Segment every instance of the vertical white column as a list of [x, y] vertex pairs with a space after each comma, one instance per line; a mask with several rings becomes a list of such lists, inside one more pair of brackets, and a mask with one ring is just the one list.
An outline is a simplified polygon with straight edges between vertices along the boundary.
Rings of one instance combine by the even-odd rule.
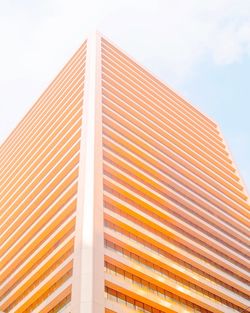
[[83, 108], [83, 118], [82, 133], [80, 153], [80, 160], [78, 194], [77, 204], [76, 231], [74, 254], [71, 313], [104, 313], [104, 259], [103, 224], [103, 204], [102, 137], [102, 114], [101, 91], [101, 40], [100, 35], [96, 33], [88, 37], [87, 46], [86, 65]]

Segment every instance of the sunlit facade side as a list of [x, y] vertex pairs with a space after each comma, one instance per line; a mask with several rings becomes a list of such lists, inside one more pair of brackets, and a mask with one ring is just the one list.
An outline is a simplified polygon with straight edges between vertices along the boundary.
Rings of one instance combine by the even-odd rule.
[[249, 202], [247, 194], [217, 124], [203, 114], [107, 40], [97, 33], [89, 37], [9, 137], [0, 149], [0, 311], [7, 312], [121, 313], [206, 312], [243, 312], [248, 306], [248, 278], [249, 264], [247, 255]]
[[63, 308], [69, 307], [71, 299], [74, 240], [77, 196], [79, 157], [83, 104], [84, 71], [85, 67], [86, 42], [80, 48], [51, 84], [0, 148], [0, 276], [0, 307], [3, 312], [57, 312]]
[[249, 264], [247, 259], [248, 209], [247, 196], [217, 125], [106, 40], [102, 38], [102, 83], [104, 204], [105, 262], [105, 292], [107, 312], [220, 312], [240, 312], [248, 306], [247, 297], [247, 283]]

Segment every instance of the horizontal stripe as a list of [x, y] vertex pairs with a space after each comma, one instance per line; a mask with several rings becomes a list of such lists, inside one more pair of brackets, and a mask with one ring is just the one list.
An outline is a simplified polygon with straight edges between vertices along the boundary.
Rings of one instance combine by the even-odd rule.
[[216, 126], [216, 124], [206, 117], [199, 111], [189, 104], [175, 93], [171, 88], [171, 90], [166, 86], [167, 85], [162, 83], [148, 72], [148, 71], [145, 70], [131, 59], [126, 56], [120, 51], [119, 51], [113, 46], [109, 43], [107, 41], [103, 40], [103, 47], [108, 47], [109, 52], [110, 51], [117, 56], [118, 55], [121, 59], [121, 57], [126, 60], [128, 60], [128, 63], [131, 68], [136, 68], [140, 73], [140, 75], [144, 77], [159, 88], [164, 91], [165, 95], [165, 96], [169, 96], [170, 98], [175, 99], [176, 106], [182, 110], [186, 112], [184, 113], [189, 116], [189, 115], [198, 122], [198, 121], [202, 120], [203, 121], [199, 123], [205, 128], [205, 125], [207, 125], [207, 128], [215, 133], [217, 133]]

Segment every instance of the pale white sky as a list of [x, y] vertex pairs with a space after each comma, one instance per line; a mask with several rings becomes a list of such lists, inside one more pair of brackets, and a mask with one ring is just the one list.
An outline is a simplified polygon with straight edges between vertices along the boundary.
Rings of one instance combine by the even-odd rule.
[[61, 68], [83, 41], [88, 32], [96, 28], [170, 85], [219, 123], [230, 147], [235, 160], [246, 183], [250, 187], [250, 129], [249, 125], [250, 105], [249, 77], [250, 63], [250, 0], [93, 0], [21, 0], [0, 0], [0, 37], [1, 41], [0, 58], [0, 144], [4, 140]]

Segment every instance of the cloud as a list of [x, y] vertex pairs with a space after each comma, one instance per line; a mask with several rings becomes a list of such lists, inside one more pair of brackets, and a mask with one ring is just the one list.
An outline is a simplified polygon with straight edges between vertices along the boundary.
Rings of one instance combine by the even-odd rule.
[[[189, 76], [193, 71], [196, 66], [206, 58], [219, 65], [224, 65], [236, 62], [249, 53], [250, 34], [249, 33], [250, 21], [248, 12], [250, 11], [250, 1], [220, 0], [199, 1], [195, 0], [183, 1], [184, 0], [170, 1], [146, 1], [147, 5], [144, 5], [145, 1], [136, 1], [142, 5], [135, 8], [131, 5], [121, 9], [117, 8], [116, 14], [111, 17], [107, 17], [102, 24], [103, 28], [118, 42], [122, 44], [140, 59], [147, 61], [152, 56], [156, 59], [161, 61], [161, 66], [164, 67], [164, 71], [181, 79]], [[135, 40], [138, 44], [134, 45]]]
[[[1, 40], [0, 61], [1, 74], [0, 79], [2, 103], [0, 109], [11, 121], [10, 125], [14, 126], [28, 106], [41, 93], [48, 83], [48, 78], [52, 79], [58, 71], [81, 43], [88, 32], [94, 28], [99, 29], [141, 62], [160, 74], [168, 73], [170, 80], [186, 80], [194, 73], [201, 62], [206, 59], [221, 66], [235, 62], [250, 54], [250, 0], [118, 0], [46, 0], [40, 1], [22, 0], [0, 1], [0, 36]], [[6, 122], [0, 120], [0, 132], [4, 137], [10, 130], [2, 126]], [[16, 113], [14, 118], [12, 110], [7, 110], [16, 102]]]
[[[237, 61], [245, 55], [250, 53], [250, 20], [249, 16], [250, 6], [249, 0], [150, 0], [105, 0], [60, 0], [36, 2], [28, 0], [20, 2], [20, 1], [1, 1], [1, 12], [0, 33], [3, 44], [1, 54], [5, 59], [11, 55], [15, 66], [15, 72], [28, 72], [36, 69], [40, 70], [37, 58], [41, 55], [40, 62], [53, 66], [50, 61], [57, 56], [67, 55], [81, 42], [89, 30], [97, 27], [120, 44], [143, 60], [154, 57], [164, 61], [164, 67], [173, 74], [184, 78], [191, 73], [193, 68], [205, 57], [210, 57], [216, 64], [229, 64]], [[1, 61], [1, 67], [10, 75], [10, 68], [6, 69], [7, 64]], [[19, 58], [15, 57], [17, 49], [20, 54]], [[45, 66], [41, 66], [42, 71]]]

